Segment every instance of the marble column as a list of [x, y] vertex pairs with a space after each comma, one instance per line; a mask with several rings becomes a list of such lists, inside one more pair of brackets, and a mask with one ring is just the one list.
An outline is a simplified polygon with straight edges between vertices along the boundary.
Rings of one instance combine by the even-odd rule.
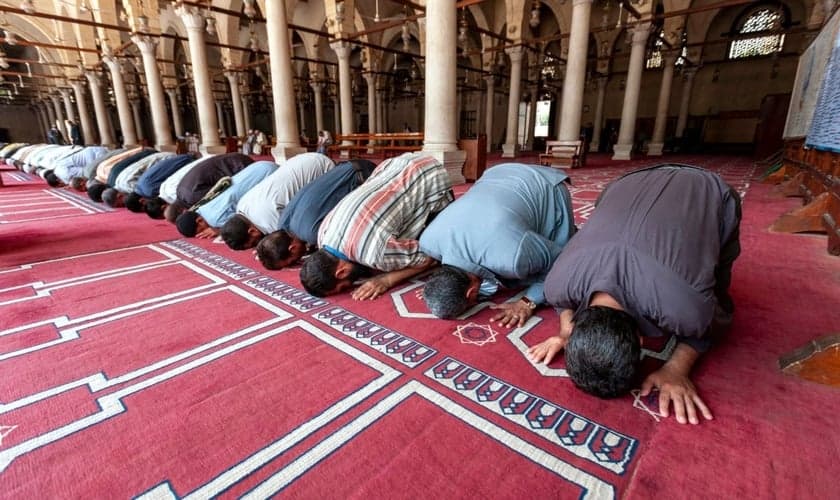
[[334, 97], [333, 99], [334, 121], [335, 131], [333, 135], [342, 135], [341, 126], [341, 117], [340, 106], [338, 97]]
[[145, 139], [144, 129], [143, 124], [141, 117], [141, 101], [135, 98], [131, 98], [130, 102], [137, 138], [138, 143]]
[[[196, 101], [198, 123], [200, 131], [201, 144], [199, 148], [202, 154], [223, 153], [226, 149], [222, 144], [218, 134], [219, 122], [214, 109], [213, 91], [208, 70], [208, 60], [204, 35], [205, 31], [205, 19], [198, 8], [181, 3], [174, 11], [181, 18], [187, 30]], [[276, 30], [270, 29], [269, 33]]]
[[511, 65], [509, 98], [507, 114], [507, 120], [506, 139], [503, 145], [503, 150], [502, 157], [507, 158], [515, 157], [518, 149], [518, 132], [519, 106], [521, 95], [521, 77], [522, 61], [524, 54], [524, 49], [521, 45], [504, 50], [510, 57]]
[[49, 97], [43, 102], [44, 108], [46, 111], [49, 124], [49, 129], [56, 125], [56, 120], [55, 109], [51, 99]]
[[533, 151], [535, 127], [536, 111], [538, 88], [536, 85], [532, 85], [529, 90], [530, 94], [530, 98], [527, 121], [526, 150]]
[[102, 59], [106, 64], [110, 71], [120, 124], [123, 140], [123, 147], [130, 147], [134, 146], [138, 143], [131, 105], [128, 98], [122, 73], [122, 69], [118, 60], [112, 55], [105, 55]]
[[574, 0], [573, 3], [571, 27], [565, 77], [564, 81], [562, 99], [562, 115], [559, 133], [559, 140], [579, 140], [587, 60], [588, 53], [587, 48], [589, 37], [590, 16], [592, 0]]
[[53, 104], [55, 113], [55, 122], [59, 130], [62, 134], [66, 138], [67, 133], [65, 129], [65, 120], [64, 113], [62, 107], [62, 103], [59, 98], [59, 96], [52, 95], [50, 98]]
[[368, 133], [370, 134], [379, 132], [376, 126], [376, 89], [375, 85], [376, 81], [376, 77], [373, 73], [364, 75], [367, 85], [368, 120]]
[[316, 130], [316, 134], [323, 130], [324, 130], [323, 117], [323, 107], [322, 92], [324, 85], [318, 81], [311, 81], [310, 85], [313, 91], [315, 110]]
[[631, 50], [619, 132], [618, 141], [614, 148], [613, 160], [629, 160], [633, 149], [642, 73], [644, 68], [646, 45], [651, 26], [649, 22], [642, 22], [631, 28]]
[[89, 83], [99, 134], [100, 143], [105, 146], [112, 147], [115, 145], [110, 124], [107, 108], [103, 96], [101, 85], [100, 75], [91, 71], [86, 71], [85, 75]]
[[76, 116], [74, 108], [70, 98], [70, 93], [69, 89], [59, 89], [67, 115], [68, 119], [71, 121], [76, 122]]
[[453, 184], [460, 184], [466, 182], [462, 172], [467, 153], [458, 149], [457, 117], [453, 116], [452, 110], [456, 108], [457, 78], [457, 11], [454, 0], [426, 0], [426, 33], [432, 33], [436, 36], [427, 36], [425, 42], [425, 81], [424, 124], [433, 124], [433, 126], [424, 126], [424, 140], [423, 151], [432, 155], [445, 167]]
[[148, 92], [150, 112], [153, 124], [155, 140], [155, 147], [160, 151], [175, 151], [171, 129], [167, 115], [162, 81], [156, 60], [156, 50], [158, 39], [145, 35], [135, 34], [131, 39], [140, 50], [142, 57]]
[[266, 25], [271, 27], [268, 32], [271, 82], [274, 110], [276, 145], [272, 152], [273, 156], [278, 162], [283, 161], [305, 151], [300, 145], [299, 132], [296, 125], [294, 95], [294, 76], [291, 60], [291, 51], [285, 0], [275, 0], [265, 2]]
[[[353, 113], [352, 102], [352, 88], [349, 61], [351, 50], [351, 45], [345, 41], [331, 43], [331, 46], [336, 53], [338, 60], [338, 66], [339, 80], [338, 85], [340, 100], [341, 134], [350, 134], [354, 133]], [[346, 151], [342, 151], [342, 157], [349, 153]], [[344, 141], [343, 144], [350, 145], [350, 141]]]
[[241, 100], [243, 115], [244, 125], [246, 132], [252, 129], [250, 107], [249, 100], [247, 95], [242, 95]]
[[675, 62], [678, 55], [675, 51], [662, 51], [662, 57], [663, 71], [658, 101], [655, 121], [652, 139], [648, 146], [648, 156], [661, 156], [664, 145], [665, 131], [667, 120]]
[[239, 85], [239, 74], [234, 72], [226, 72], [225, 75], [228, 80], [230, 87], [236, 132], [237, 137], [242, 137], [246, 136], [246, 128], [244, 119], [242, 102]]
[[603, 127], [603, 114], [607, 81], [608, 83], [608, 77], [604, 76], [597, 77], [597, 93], [595, 115], [593, 126], [593, 136], [590, 145], [590, 152], [597, 152], [600, 146], [600, 140]]
[[675, 135], [678, 139], [683, 137], [688, 117], [693, 81], [698, 68], [697, 67], [683, 69], [683, 84], [680, 107], [676, 127]]
[[170, 102], [170, 106], [172, 111], [172, 119], [176, 137], [180, 138], [184, 137], [184, 131], [180, 108], [177, 97], [177, 90], [173, 86], [165, 90]]
[[487, 151], [488, 153], [492, 151], [494, 136], [493, 132], [494, 126], [495, 90], [495, 76], [491, 75], [488, 75], [484, 77], [486, 84], [486, 99], [485, 122], [485, 128]]
[[87, 107], [87, 103], [85, 99], [83, 81], [70, 81], [74, 91], [83, 137], [84, 144], [89, 145], [95, 144], [96, 137], [90, 115]]
[[385, 103], [384, 92], [383, 90], [379, 90], [376, 95], [377, 105], [377, 131], [380, 133], [387, 133], [386, 112], [387, 107]]
[[215, 103], [216, 112], [217, 120], [219, 126], [218, 130], [220, 137], [228, 135], [225, 130], [225, 122], [223, 114], [222, 106], [222, 102], [217, 100]]
[[306, 135], [307, 132], [306, 127], [306, 121], [305, 104], [303, 100], [303, 94], [297, 99], [298, 116], [299, 124], [299, 128], [301, 135]]

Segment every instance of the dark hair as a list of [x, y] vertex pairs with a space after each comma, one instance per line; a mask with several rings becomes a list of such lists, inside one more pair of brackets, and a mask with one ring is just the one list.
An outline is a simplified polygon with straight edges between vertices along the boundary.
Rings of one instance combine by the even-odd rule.
[[144, 211], [144, 198], [139, 194], [135, 192], [132, 192], [124, 198], [125, 207], [132, 212], [136, 213], [140, 213]]
[[280, 230], [271, 233], [262, 238], [256, 248], [258, 258], [265, 268], [271, 270], [276, 270], [280, 269], [278, 262], [288, 259], [290, 255], [289, 249], [292, 239], [286, 231]]
[[118, 204], [119, 200], [119, 191], [114, 188], [109, 187], [104, 191], [101, 196], [104, 203], [110, 207], [114, 207]]
[[197, 225], [198, 213], [189, 210], [180, 214], [176, 219], [175, 224], [179, 232], [186, 237], [194, 237], [197, 232]]
[[568, 374], [576, 386], [586, 392], [602, 398], [614, 398], [627, 393], [637, 381], [640, 360], [641, 348], [636, 321], [626, 312], [603, 306], [590, 306], [577, 314], [573, 331], [566, 348], [565, 360]]
[[70, 186], [74, 189], [78, 190], [82, 190], [83, 185], [87, 184], [87, 179], [84, 177], [75, 177], [71, 179]]
[[245, 250], [249, 239], [248, 231], [250, 227], [249, 221], [243, 215], [236, 214], [223, 225], [220, 232], [221, 236], [230, 249], [237, 250]]
[[180, 214], [189, 208], [180, 202], [176, 200], [176, 201], [166, 206], [163, 212], [164, 218], [169, 222], [174, 224]]
[[423, 297], [429, 310], [438, 318], [447, 319], [455, 318], [466, 310], [469, 306], [469, 302], [466, 296], [470, 283], [470, 278], [464, 271], [452, 266], [444, 265], [430, 277], [423, 289]]
[[98, 202], [102, 202], [102, 194], [108, 187], [108, 185], [100, 182], [94, 182], [96, 183], [89, 184], [87, 188], [87, 194], [93, 201]]
[[159, 220], [164, 218], [164, 209], [167, 205], [166, 201], [159, 197], [155, 197], [147, 200], [145, 204], [144, 211], [150, 218]]
[[338, 259], [323, 249], [321, 249], [310, 255], [304, 262], [300, 271], [300, 276], [301, 282], [307, 292], [312, 295], [318, 297], [324, 297], [337, 286], [338, 281], [335, 277], [335, 273], [338, 265]]
[[51, 170], [44, 175], [44, 178], [49, 186], [54, 187], [59, 187], [63, 185], [63, 183], [54, 172]]

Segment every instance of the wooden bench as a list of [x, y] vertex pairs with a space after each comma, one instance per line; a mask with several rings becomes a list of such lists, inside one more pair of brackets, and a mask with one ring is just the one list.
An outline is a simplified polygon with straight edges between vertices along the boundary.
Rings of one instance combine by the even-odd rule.
[[328, 148], [329, 152], [347, 153], [352, 156], [363, 156], [385, 158], [399, 155], [405, 152], [418, 151], [422, 149], [424, 137], [424, 133], [383, 133], [377, 134], [358, 133], [334, 136], [336, 143]]
[[539, 155], [539, 161], [541, 165], [557, 168], [576, 168], [583, 165], [582, 153], [583, 141], [579, 140], [563, 141], [552, 141], [546, 141], [546, 148], [545, 153]]
[[804, 197], [804, 206], [781, 216], [771, 227], [772, 231], [793, 233], [808, 232], [828, 233], [828, 252], [833, 255], [840, 255], [840, 154], [812, 149], [804, 147], [804, 140], [799, 139], [786, 142], [783, 160], [783, 167], [767, 178], [767, 182], [780, 182], [779, 189], [786, 196]]

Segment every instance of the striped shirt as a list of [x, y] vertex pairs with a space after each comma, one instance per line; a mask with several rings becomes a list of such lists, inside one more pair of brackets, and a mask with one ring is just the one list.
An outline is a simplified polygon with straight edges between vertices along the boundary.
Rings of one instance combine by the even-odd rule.
[[423, 263], [427, 257], [420, 251], [418, 239], [430, 215], [440, 211], [453, 201], [450, 178], [444, 167], [432, 157], [418, 153], [408, 153], [384, 161], [374, 171], [368, 180], [341, 200], [322, 222], [318, 238], [319, 246], [359, 264], [386, 272], [417, 266]]

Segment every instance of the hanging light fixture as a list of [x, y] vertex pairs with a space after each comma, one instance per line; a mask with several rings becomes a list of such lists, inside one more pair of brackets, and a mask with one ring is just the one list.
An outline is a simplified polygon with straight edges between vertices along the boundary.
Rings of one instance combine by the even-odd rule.
[[149, 31], [149, 19], [146, 15], [141, 15], [137, 17], [138, 24], [137, 31], [142, 34], [147, 34]]
[[249, 19], [253, 19], [257, 15], [257, 11], [255, 7], [255, 0], [244, 0], [244, 5], [243, 12]]
[[5, 41], [8, 45], [13, 46], [17, 45], [17, 41], [18, 42], [14, 33], [8, 30], [5, 30]]
[[1, 49], [0, 51], [0, 68], [4, 69], [8, 69], [10, 65], [6, 59], [6, 54]]
[[538, 0], [535, 0], [533, 3], [532, 9], [530, 13], [530, 17], [529, 24], [532, 28], [537, 28], [540, 23], [540, 4]]
[[403, 44], [403, 50], [408, 52], [409, 47], [410, 37], [409, 28], [407, 23], [403, 23], [401, 30], [401, 37]]
[[344, 19], [345, 7], [343, 2], [336, 4], [336, 19], [335, 17], [336, 22], [339, 26], [340, 27], [343, 23]]
[[252, 29], [250, 33], [249, 44], [250, 49], [254, 52], [258, 52], [260, 48], [259, 45], [258, 39], [256, 38], [255, 34]]
[[216, 36], [217, 32], [216, 27], [216, 20], [213, 16], [209, 15], [206, 19], [206, 31], [209, 36]]
[[459, 29], [458, 27], [459, 32], [457, 37], [458, 41], [461, 45], [465, 44], [467, 39], [467, 23], [464, 9], [462, 8], [459, 23]]
[[20, 9], [24, 11], [27, 14], [31, 14], [35, 13], [36, 10], [34, 5], [33, 0], [23, 0], [20, 5]]

